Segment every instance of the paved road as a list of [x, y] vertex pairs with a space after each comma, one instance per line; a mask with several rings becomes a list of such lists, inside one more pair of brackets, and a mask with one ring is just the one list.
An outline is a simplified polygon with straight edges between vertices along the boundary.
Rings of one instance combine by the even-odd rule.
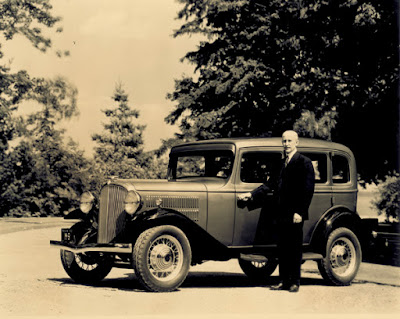
[[[199, 317], [227, 316], [266, 317], [291, 317], [295, 315], [310, 317], [332, 316], [369, 318], [394, 317], [400, 313], [400, 268], [363, 263], [355, 282], [349, 287], [334, 287], [326, 286], [319, 275], [314, 262], [306, 262], [303, 266], [301, 291], [295, 295], [284, 291], [271, 291], [268, 287], [251, 283], [242, 273], [236, 261], [222, 262], [209, 262], [193, 267], [185, 283], [178, 291], [170, 293], [148, 293], [141, 290], [132, 271], [125, 269], [113, 269], [109, 276], [97, 286], [87, 286], [75, 284], [65, 273], [60, 263], [58, 250], [49, 246], [49, 239], [60, 239], [60, 227], [40, 228], [4, 233], [0, 237], [0, 314], [2, 318], [9, 316], [113, 316]], [[278, 281], [276, 271], [271, 278], [271, 283]]]

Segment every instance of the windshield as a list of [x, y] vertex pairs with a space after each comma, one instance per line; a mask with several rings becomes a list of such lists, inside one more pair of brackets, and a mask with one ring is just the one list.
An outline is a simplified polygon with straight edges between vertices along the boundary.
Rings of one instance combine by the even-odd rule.
[[175, 153], [171, 156], [169, 166], [169, 179], [195, 178], [198, 177], [212, 177], [226, 179], [231, 175], [234, 157], [233, 152], [226, 150], [215, 150], [205, 151]]

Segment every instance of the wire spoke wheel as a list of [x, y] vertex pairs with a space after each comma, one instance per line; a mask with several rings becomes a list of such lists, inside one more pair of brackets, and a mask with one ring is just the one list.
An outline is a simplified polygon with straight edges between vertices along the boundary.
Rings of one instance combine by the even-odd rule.
[[164, 225], [147, 229], [138, 237], [134, 246], [132, 262], [135, 273], [143, 288], [149, 291], [158, 292], [164, 292], [176, 290], [184, 281], [189, 271], [192, 255], [190, 244], [184, 232], [180, 229], [171, 225]]
[[355, 234], [350, 230], [344, 227], [341, 227], [334, 230], [329, 236], [326, 245], [326, 251], [325, 256], [322, 260], [318, 261], [318, 267], [323, 278], [332, 284], [337, 285], [350, 285], [357, 274], [362, 258], [361, 246]]
[[[61, 250], [60, 252], [62, 264], [64, 269], [67, 273], [75, 282], [87, 284], [92, 284], [100, 281], [108, 275], [112, 268], [112, 260], [110, 256], [105, 256], [99, 253], [82, 253], [76, 254], [72, 252], [64, 250]], [[78, 238], [74, 241], [79, 244], [83, 244], [87, 242], [87, 234], [85, 234], [80, 238]]]
[[330, 260], [331, 266], [334, 272], [338, 275], [342, 276], [346, 276], [352, 272], [353, 272], [356, 265], [356, 253], [355, 248], [351, 241], [347, 238], [340, 238], [333, 243], [330, 255]]
[[151, 274], [156, 278], [161, 281], [166, 281], [177, 276], [180, 272], [183, 266], [183, 250], [177, 239], [169, 235], [165, 235], [157, 238], [151, 245], [149, 249], [148, 256], [148, 266]]
[[269, 257], [267, 261], [252, 261], [241, 259], [239, 259], [239, 264], [243, 272], [251, 279], [257, 281], [266, 281], [271, 275], [275, 270], [278, 264], [277, 260]]
[[88, 257], [84, 254], [74, 254], [75, 258], [75, 261], [79, 267], [83, 270], [87, 271], [91, 271], [97, 268], [99, 265], [95, 260]]

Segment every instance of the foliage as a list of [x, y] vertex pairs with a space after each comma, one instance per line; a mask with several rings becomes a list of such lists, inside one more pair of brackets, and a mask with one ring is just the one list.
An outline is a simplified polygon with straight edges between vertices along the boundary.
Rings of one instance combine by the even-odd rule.
[[112, 100], [118, 105], [115, 107], [108, 108], [102, 111], [109, 120], [108, 123], [103, 124], [104, 130], [102, 134], [93, 134], [92, 139], [98, 143], [95, 149], [95, 160], [104, 178], [112, 176], [117, 176], [127, 178], [139, 178], [145, 176], [145, 171], [142, 165], [146, 160], [143, 154], [143, 138], [142, 136], [145, 126], [136, 124], [133, 121], [139, 117], [139, 111], [130, 107], [128, 103], [128, 94], [126, 94], [121, 84], [117, 84]]
[[0, 5], [0, 14], [2, 17], [2, 22], [0, 25], [0, 32], [2, 32], [6, 40], [11, 40], [17, 34], [21, 34], [27, 38], [35, 47], [44, 52], [51, 46], [51, 41], [48, 37], [44, 36], [38, 25], [42, 25], [49, 28], [54, 26], [61, 19], [58, 17], [54, 17], [51, 13], [52, 6], [50, 5], [49, 0], [3, 0]]
[[25, 120], [21, 118], [18, 132], [21, 137], [21, 142], [8, 152], [7, 156], [3, 159], [3, 169], [0, 173], [1, 181], [1, 196], [0, 207], [2, 214], [18, 216], [32, 213], [41, 216], [58, 215], [69, 209], [78, 200], [78, 196], [87, 188], [92, 180], [90, 163], [84, 159], [83, 152], [78, 150], [76, 144], [72, 142], [65, 144], [63, 140], [63, 131], [56, 129], [56, 125], [60, 120], [71, 117], [76, 114], [76, 100], [77, 90], [63, 78], [57, 78], [53, 80], [36, 80], [35, 87], [29, 94], [29, 98], [34, 99], [42, 107], [39, 111], [29, 114]]
[[124, 178], [136, 178], [165, 179], [167, 174], [168, 159], [163, 151], [157, 151], [143, 152], [143, 132], [146, 126], [133, 123], [139, 116], [139, 111], [130, 107], [128, 102], [129, 98], [121, 84], [117, 84], [113, 97], [113, 100], [117, 105], [113, 107], [103, 110], [104, 113], [109, 120], [104, 126], [104, 132], [101, 134], [95, 134], [91, 137], [99, 144], [95, 147], [95, 161], [99, 172], [98, 179], [104, 181], [111, 176], [118, 176]]
[[[51, 40], [43, 34], [41, 27], [52, 28], [60, 21], [60, 17], [54, 17], [51, 13], [52, 6], [50, 5], [49, 0], [23, 0], [19, 1], [13, 0], [5, 0], [0, 3], [0, 14], [1, 18], [0, 27], [0, 34], [2, 34], [2, 42], [11, 40], [17, 35], [22, 35], [31, 42], [33, 46], [44, 52], [51, 47]], [[22, 70], [12, 74], [9, 65], [0, 65], [0, 123], [5, 124], [0, 126], [0, 153], [8, 149], [8, 141], [12, 139], [15, 132], [13, 113], [18, 107], [19, 103], [39, 84], [44, 79], [39, 79], [31, 78], [27, 72]], [[4, 57], [3, 52], [0, 50], [0, 60]], [[68, 52], [57, 52], [58, 55], [68, 54]], [[61, 31], [60, 27], [57, 31]]]
[[387, 221], [393, 221], [400, 222], [400, 176], [387, 176], [385, 181], [378, 186], [379, 195], [377, 199], [373, 203], [378, 210], [380, 214], [385, 214]]
[[157, 151], [153, 151], [149, 152], [144, 154], [144, 155], [146, 159], [146, 162], [142, 164], [144, 168], [145, 172], [144, 176], [142, 176], [143, 178], [154, 179], [166, 179], [167, 177], [168, 165], [169, 159], [168, 154], [158, 155], [157, 156]]
[[77, 145], [71, 141], [67, 146], [58, 142], [57, 133], [48, 138], [47, 142], [56, 142], [52, 145], [46, 144], [48, 148], [44, 154], [34, 147], [38, 142], [33, 140], [24, 141], [12, 150], [0, 170], [2, 183], [0, 187], [1, 193], [0, 209], [1, 215], [5, 214], [11, 216], [27, 216], [34, 215], [39, 216], [60, 215], [76, 205], [80, 195], [84, 191], [93, 188], [93, 178], [94, 174], [89, 161], [85, 159], [82, 152], [77, 150]]
[[[32, 78], [24, 69], [13, 73], [10, 65], [2, 64], [0, 70], [0, 214], [17, 216], [34, 214], [40, 216], [59, 214], [68, 209], [82, 190], [89, 187], [88, 181], [97, 182], [91, 176], [92, 172], [88, 161], [84, 159], [83, 154], [72, 141], [66, 145], [63, 141], [63, 131], [56, 129], [56, 125], [60, 120], [70, 118], [77, 114], [76, 103], [77, 90], [66, 79], [59, 77], [54, 79]], [[52, 15], [52, 7], [49, 0], [5, 0], [0, 3], [0, 31], [3, 43], [11, 40], [17, 35], [23, 36], [38, 50], [45, 52], [51, 47], [51, 39], [44, 34], [42, 29], [52, 29], [61, 19]], [[27, 118], [17, 117], [15, 113], [22, 102], [28, 100], [41, 106], [39, 111], [29, 114]], [[68, 55], [68, 52], [56, 51], [57, 56]], [[10, 148], [9, 143], [12, 139], [14, 147]], [[0, 60], [4, 57], [0, 50]], [[58, 27], [57, 32], [63, 31]], [[16, 136], [19, 140], [15, 141]]]
[[[175, 81], [175, 90], [167, 96], [172, 101], [176, 102], [176, 108], [165, 120], [171, 124], [179, 123], [183, 137], [198, 139], [243, 136], [279, 136], [284, 129], [295, 128], [301, 135], [333, 140], [347, 144], [353, 149], [358, 158], [363, 158], [370, 149], [360, 142], [366, 131], [373, 132], [375, 139], [384, 140], [384, 152], [369, 153], [368, 158], [375, 164], [371, 170], [370, 161], [359, 161], [359, 170], [366, 182], [393, 169], [396, 150], [387, 146], [394, 145], [396, 134], [392, 134], [396, 128], [396, 92], [398, 81], [398, 44], [395, 2], [374, 0], [341, 0], [337, 1], [315, 0], [274, 0], [270, 1], [252, 0], [209, 0], [205, 1], [179, 0], [184, 5], [177, 17], [185, 22], [176, 32], [175, 36], [198, 34], [206, 36], [197, 50], [186, 54], [185, 59], [195, 65], [196, 77], [185, 77]], [[378, 126], [378, 130], [369, 129]], [[386, 130], [379, 130], [384, 125]]]

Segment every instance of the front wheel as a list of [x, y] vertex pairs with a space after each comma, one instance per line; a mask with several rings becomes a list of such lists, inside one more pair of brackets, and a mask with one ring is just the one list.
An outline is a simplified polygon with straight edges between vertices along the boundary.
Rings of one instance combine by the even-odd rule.
[[350, 285], [358, 271], [362, 258], [361, 246], [355, 234], [347, 228], [342, 227], [333, 231], [329, 236], [326, 245], [326, 254], [324, 259], [318, 261], [318, 268], [323, 278], [332, 284], [340, 286]]
[[[63, 267], [66, 272], [74, 281], [78, 283], [89, 284], [93, 284], [98, 282], [105, 278], [108, 275], [112, 268], [112, 261], [109, 256], [104, 256], [99, 253], [82, 253], [76, 254], [72, 252], [64, 250], [60, 250], [60, 254]], [[76, 240], [77, 244], [83, 244], [87, 242], [88, 238], [88, 234], [84, 234], [81, 239]]]
[[178, 227], [168, 225], [151, 228], [146, 230], [138, 237], [134, 247], [132, 260], [135, 273], [139, 281], [146, 290], [156, 292], [166, 292], [176, 290], [183, 282], [188, 274], [191, 262], [191, 249], [189, 241], [186, 236]]
[[257, 281], [264, 281], [268, 279], [277, 267], [278, 263], [277, 259], [271, 258], [266, 261], [259, 262], [257, 261], [250, 261], [242, 259], [239, 259], [239, 264], [243, 272], [251, 279]]

